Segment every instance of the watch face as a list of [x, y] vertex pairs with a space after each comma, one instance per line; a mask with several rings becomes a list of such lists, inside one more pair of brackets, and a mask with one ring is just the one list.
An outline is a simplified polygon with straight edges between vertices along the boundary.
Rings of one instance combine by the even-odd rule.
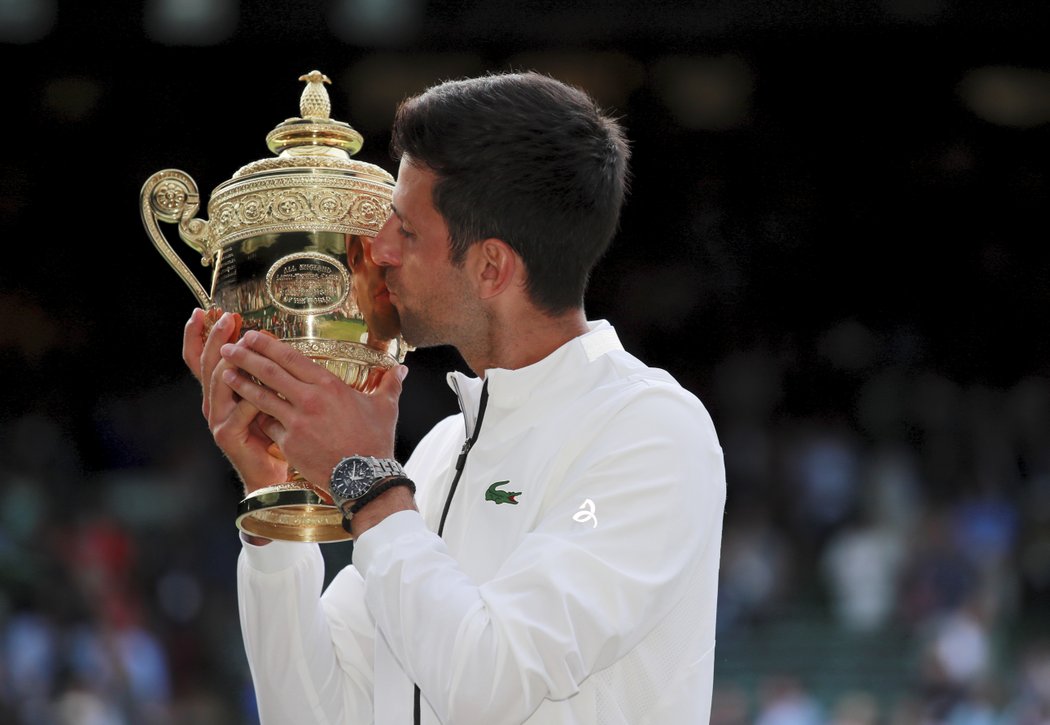
[[331, 482], [331, 491], [333, 496], [346, 500], [353, 500], [359, 498], [369, 491], [375, 479], [375, 473], [371, 464], [367, 459], [359, 457], [353, 457], [342, 460], [336, 467]]

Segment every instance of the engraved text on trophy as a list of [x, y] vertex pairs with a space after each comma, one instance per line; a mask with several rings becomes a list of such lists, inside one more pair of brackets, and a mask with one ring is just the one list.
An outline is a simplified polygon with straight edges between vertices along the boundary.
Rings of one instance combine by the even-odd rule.
[[324, 255], [311, 253], [300, 253], [286, 256], [277, 261], [270, 269], [266, 277], [267, 291], [275, 306], [284, 311], [294, 314], [322, 314], [336, 309], [344, 303], [351, 287], [349, 277], [345, 269]]

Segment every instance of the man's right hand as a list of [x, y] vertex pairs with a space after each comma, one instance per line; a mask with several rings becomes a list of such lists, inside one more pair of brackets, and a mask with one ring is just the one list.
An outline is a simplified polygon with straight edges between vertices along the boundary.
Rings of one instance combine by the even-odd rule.
[[184, 362], [202, 386], [202, 411], [215, 441], [237, 471], [244, 484], [246, 494], [263, 487], [287, 480], [288, 466], [271, 439], [262, 432], [258, 418], [263, 415], [255, 406], [236, 395], [231, 388], [222, 381], [222, 373], [231, 367], [219, 353], [223, 344], [235, 342], [240, 325], [235, 314], [223, 313], [204, 340], [206, 313], [200, 309], [195, 309], [185, 327], [182, 353]]

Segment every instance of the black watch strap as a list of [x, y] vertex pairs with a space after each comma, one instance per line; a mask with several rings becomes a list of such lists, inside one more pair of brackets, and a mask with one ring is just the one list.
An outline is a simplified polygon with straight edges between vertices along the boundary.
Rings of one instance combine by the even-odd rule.
[[416, 488], [412, 480], [404, 476], [393, 476], [382, 481], [376, 485], [363, 496], [355, 501], [350, 508], [346, 518], [348, 520], [370, 502], [386, 491], [396, 486], [407, 486], [414, 496]]

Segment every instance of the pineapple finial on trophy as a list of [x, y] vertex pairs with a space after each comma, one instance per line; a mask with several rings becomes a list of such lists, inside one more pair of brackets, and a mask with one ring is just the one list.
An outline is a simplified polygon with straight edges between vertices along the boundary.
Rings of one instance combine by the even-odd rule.
[[[274, 153], [282, 157], [325, 156], [331, 158], [347, 159], [359, 150], [363, 142], [362, 136], [347, 123], [331, 119], [331, 103], [325, 84], [333, 81], [317, 69], [298, 77], [307, 84], [300, 97], [300, 117], [288, 118], [267, 135], [267, 146]], [[239, 175], [257, 170], [257, 164], [251, 164], [239, 171]]]
[[326, 119], [330, 117], [331, 105], [328, 93], [323, 84], [326, 83], [331, 84], [331, 80], [318, 70], [314, 70], [309, 73], [299, 77], [299, 81], [306, 81], [307, 85], [300, 98], [300, 113], [302, 118], [322, 118]]

